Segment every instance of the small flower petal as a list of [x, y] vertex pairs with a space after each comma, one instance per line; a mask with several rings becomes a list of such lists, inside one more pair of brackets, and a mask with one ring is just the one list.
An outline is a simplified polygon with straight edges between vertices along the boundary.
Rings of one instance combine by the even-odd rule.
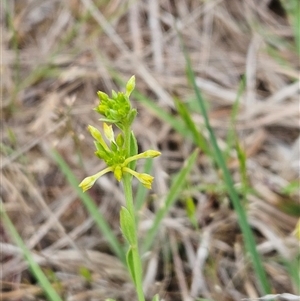
[[113, 130], [112, 125], [108, 125], [105, 123], [103, 123], [103, 128], [105, 136], [110, 142], [114, 142], [114, 134]]
[[91, 188], [99, 177], [100, 177], [106, 173], [107, 173], [113, 170], [113, 168], [112, 167], [108, 167], [94, 175], [87, 177], [79, 184], [79, 187], [81, 187], [83, 191], [84, 192]]

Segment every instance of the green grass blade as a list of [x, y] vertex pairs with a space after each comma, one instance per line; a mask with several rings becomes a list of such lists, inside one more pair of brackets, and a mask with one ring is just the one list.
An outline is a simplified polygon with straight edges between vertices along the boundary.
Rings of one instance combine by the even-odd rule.
[[239, 84], [239, 86], [236, 98], [231, 111], [230, 122], [230, 127], [227, 134], [226, 145], [227, 145], [226, 149], [224, 153], [226, 159], [228, 159], [230, 152], [230, 151], [234, 145], [236, 140], [235, 127], [235, 122], [238, 114], [240, 102], [240, 99], [242, 95], [245, 90], [246, 84], [245, 78], [244, 75]]
[[200, 133], [190, 115], [189, 111], [183, 102], [182, 102], [178, 99], [174, 98], [174, 100], [177, 110], [185, 124], [187, 129], [191, 132], [193, 139], [194, 143], [208, 156], [212, 156], [210, 151], [209, 146], [204, 136]]
[[170, 208], [178, 198], [178, 196], [182, 190], [182, 187], [186, 181], [186, 177], [193, 167], [195, 163], [198, 154], [198, 150], [195, 150], [187, 160], [186, 159], [185, 165], [179, 173], [176, 178], [172, 185], [166, 198], [164, 206], [161, 207], [156, 214], [153, 224], [146, 235], [142, 249], [143, 253], [144, 253], [150, 249], [156, 236], [163, 218], [164, 218]]
[[52, 153], [54, 159], [67, 179], [70, 184], [76, 191], [86, 208], [105, 237], [110, 245], [112, 249], [119, 258], [125, 265], [126, 259], [125, 253], [121, 245], [118, 241], [116, 237], [110, 227], [106, 221], [104, 216], [99, 211], [93, 200], [89, 196], [87, 193], [83, 193], [81, 189], [78, 187], [79, 183], [67, 164], [64, 160], [55, 149]]
[[40, 267], [34, 259], [30, 251], [25, 244], [8, 216], [3, 208], [2, 200], [0, 206], [0, 211], [1, 219], [4, 223], [16, 244], [17, 244], [22, 251], [25, 258], [29, 265], [31, 271], [34, 276], [38, 281], [45, 293], [48, 299], [52, 301], [63, 301], [58, 294], [52, 286]]
[[248, 182], [247, 167], [246, 162], [247, 164], [247, 157], [245, 152], [242, 148], [237, 138], [236, 144], [236, 148], [238, 157], [239, 165], [239, 169], [241, 180], [242, 188], [241, 186], [241, 191], [243, 196], [243, 200], [247, 199], [246, 198], [247, 192], [249, 191], [248, 186], [249, 188]]
[[247, 215], [239, 199], [239, 197], [234, 187], [234, 183], [227, 167], [221, 151], [219, 147], [213, 130], [210, 124], [208, 116], [202, 96], [198, 87], [197, 86], [194, 73], [192, 69], [191, 62], [187, 52], [184, 47], [183, 47], [187, 68], [187, 72], [189, 79], [192, 84], [194, 90], [203, 116], [206, 128], [209, 132], [210, 140], [219, 168], [222, 170], [227, 190], [233, 204], [235, 210], [238, 217], [238, 221], [244, 238], [246, 249], [250, 254], [255, 272], [258, 278], [259, 284], [261, 288], [262, 293], [266, 294], [270, 292], [270, 285], [268, 281], [267, 276], [263, 267], [261, 259], [256, 249], [256, 243], [251, 229], [248, 223], [247, 219]]
[[282, 259], [286, 268], [289, 272], [290, 277], [293, 282], [296, 292], [299, 296], [300, 292], [300, 277], [299, 262], [300, 252], [298, 249], [298, 252], [295, 257], [291, 260], [286, 259], [284, 258]]

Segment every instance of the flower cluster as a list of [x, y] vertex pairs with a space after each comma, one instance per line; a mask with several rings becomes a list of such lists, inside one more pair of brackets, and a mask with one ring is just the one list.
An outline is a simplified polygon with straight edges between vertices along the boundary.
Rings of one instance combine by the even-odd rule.
[[[109, 172], [113, 172], [115, 177], [120, 182], [124, 173], [128, 173], [137, 178], [146, 188], [151, 189], [153, 177], [144, 173], [139, 173], [134, 170], [131, 163], [137, 160], [145, 158], [153, 158], [159, 156], [160, 152], [153, 150], [149, 150], [139, 154], [133, 154], [127, 149], [131, 146], [125, 143], [126, 137], [123, 137], [127, 134], [134, 135], [128, 130], [136, 115], [136, 110], [131, 108], [129, 97], [135, 85], [135, 79], [133, 76], [127, 83], [125, 93], [118, 92], [120, 93], [112, 92], [112, 98], [109, 98], [104, 92], [98, 92], [100, 102], [95, 110], [106, 118], [99, 119], [104, 121], [103, 126], [104, 137], [98, 129], [90, 125], [88, 127], [89, 132], [95, 140], [94, 142], [96, 147], [95, 155], [106, 162], [107, 167], [101, 171], [84, 179], [79, 185], [83, 191], [85, 191], [91, 188], [99, 177]], [[115, 136], [112, 125], [108, 125], [106, 122], [114, 123], [116, 125], [122, 130], [115, 138]], [[108, 141], [109, 145], [105, 142]]]
[[124, 129], [124, 127], [129, 127], [132, 123], [135, 117], [136, 117], [137, 111], [131, 107], [130, 100], [129, 102], [129, 97], [135, 86], [135, 76], [131, 77], [126, 86], [126, 93], [112, 91], [111, 99], [106, 93], [100, 91], [96, 92], [100, 101], [99, 105], [95, 109], [98, 113], [104, 116], [106, 118], [99, 119], [105, 122], [113, 123], [121, 129]]

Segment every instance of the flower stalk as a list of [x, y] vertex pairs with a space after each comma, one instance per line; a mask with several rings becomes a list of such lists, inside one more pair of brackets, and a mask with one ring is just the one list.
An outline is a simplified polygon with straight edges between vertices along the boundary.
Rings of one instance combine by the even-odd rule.
[[[126, 203], [126, 207], [122, 207], [120, 211], [120, 225], [123, 235], [130, 246], [127, 253], [127, 265], [136, 289], [137, 295], [139, 301], [145, 301], [145, 298], [142, 287], [142, 263], [139, 251], [135, 208], [132, 193], [132, 178], [133, 176], [139, 180], [144, 187], [151, 189], [154, 177], [145, 173], [140, 173], [135, 170], [136, 161], [141, 159], [150, 158], [154, 158], [160, 155], [160, 152], [153, 150], [148, 150], [138, 154], [136, 138], [131, 130], [131, 126], [137, 113], [136, 109], [132, 108], [129, 98], [135, 86], [135, 78], [133, 75], [126, 84], [126, 89], [125, 93], [112, 91], [112, 95], [110, 98], [106, 93], [99, 91], [97, 94], [100, 101], [95, 110], [104, 117], [100, 119], [103, 123], [103, 134], [93, 126], [89, 125], [88, 129], [94, 140], [96, 149], [95, 154], [98, 158], [104, 160], [107, 165], [106, 168], [91, 176], [85, 178], [79, 185], [84, 192], [91, 188], [94, 185], [98, 178], [109, 172], [113, 172], [114, 176], [119, 182], [122, 181]], [[113, 125], [120, 129], [120, 133], [115, 137]]]

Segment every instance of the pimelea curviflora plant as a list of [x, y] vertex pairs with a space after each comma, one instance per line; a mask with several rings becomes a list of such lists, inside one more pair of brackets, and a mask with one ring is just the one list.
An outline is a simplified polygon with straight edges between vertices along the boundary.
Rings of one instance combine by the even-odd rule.
[[[142, 266], [139, 253], [135, 212], [132, 193], [132, 176], [136, 177], [146, 188], [151, 189], [151, 185], [154, 178], [148, 174], [135, 172], [136, 161], [140, 159], [149, 158], [153, 158], [159, 156], [160, 152], [153, 150], [149, 150], [138, 154], [136, 139], [131, 129], [131, 126], [137, 114], [136, 109], [132, 108], [129, 98], [135, 86], [135, 78], [133, 75], [127, 83], [125, 92], [118, 92], [112, 91], [111, 99], [106, 93], [97, 92], [100, 102], [94, 110], [104, 117], [99, 120], [103, 122], [103, 129], [104, 135], [94, 127], [89, 124], [88, 129], [95, 140], [96, 151], [95, 155], [106, 162], [107, 167], [95, 174], [84, 179], [79, 185], [83, 191], [90, 189], [99, 177], [109, 172], [113, 172], [116, 179], [123, 182], [126, 206], [121, 208], [120, 213], [120, 225], [123, 235], [129, 244], [129, 248], [126, 258], [128, 267], [134, 283], [139, 301], [145, 301], [142, 285]], [[113, 125], [119, 128], [120, 132], [115, 138]], [[153, 300], [158, 300], [158, 296], [154, 296]]]

